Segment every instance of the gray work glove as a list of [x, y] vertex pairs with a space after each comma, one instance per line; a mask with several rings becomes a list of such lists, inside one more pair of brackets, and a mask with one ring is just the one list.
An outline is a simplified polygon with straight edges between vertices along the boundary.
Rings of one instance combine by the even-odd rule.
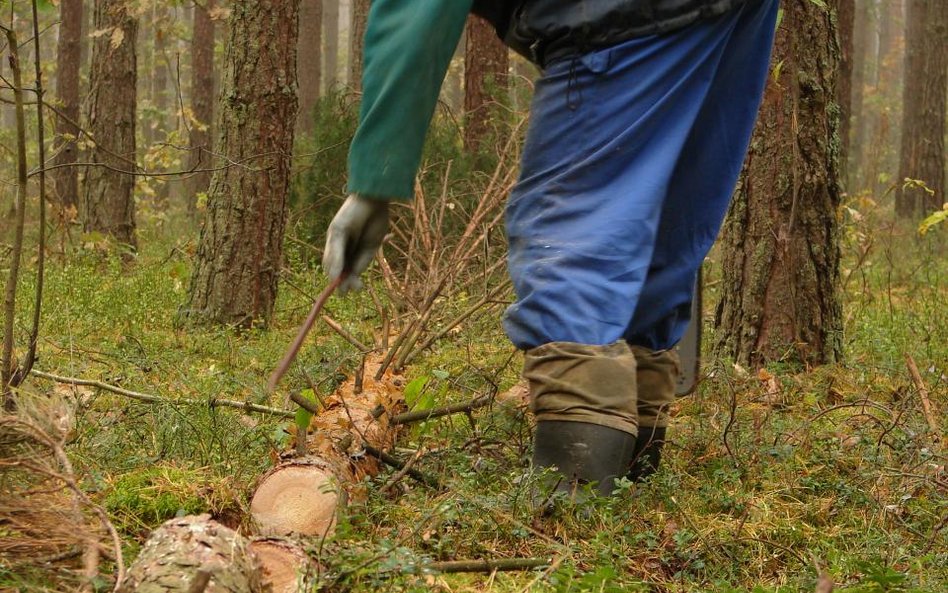
[[358, 290], [363, 286], [359, 276], [369, 265], [375, 256], [388, 230], [389, 220], [389, 203], [384, 200], [366, 198], [355, 194], [350, 194], [329, 225], [326, 243], [322, 262], [324, 270], [332, 281], [345, 271], [348, 275], [337, 289], [341, 296], [351, 290]]

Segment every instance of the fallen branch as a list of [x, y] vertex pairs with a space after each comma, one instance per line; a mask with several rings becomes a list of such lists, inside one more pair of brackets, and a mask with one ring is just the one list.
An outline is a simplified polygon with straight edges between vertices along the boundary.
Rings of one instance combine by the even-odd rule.
[[912, 356], [906, 354], [905, 357], [908, 370], [917, 389], [921, 400], [924, 415], [931, 431], [940, 444], [942, 439], [939, 427], [934, 415], [927, 388], [924, 383], [917, 366]]
[[129, 390], [112, 385], [96, 380], [92, 380], [63, 376], [32, 369], [31, 374], [40, 378], [66, 384], [96, 388], [139, 401], [173, 405], [199, 405], [208, 404], [211, 408], [218, 407], [226, 407], [251, 412], [269, 414], [286, 418], [294, 417], [294, 412], [251, 403], [224, 399], [210, 399], [206, 401], [191, 399], [171, 399]]
[[419, 354], [431, 346], [476, 312], [482, 307], [495, 300], [500, 293], [509, 287], [511, 281], [507, 280], [496, 287], [490, 292], [476, 303], [449, 322], [439, 331], [433, 334], [421, 344], [404, 357], [402, 364], [408, 364]]
[[423, 572], [453, 573], [468, 572], [474, 572], [491, 573], [497, 571], [531, 570], [538, 568], [545, 568], [551, 564], [551, 560], [546, 558], [508, 558], [504, 559], [494, 559], [464, 560], [433, 562], [422, 565], [418, 568]]
[[417, 422], [459, 413], [468, 413], [485, 406], [489, 405], [493, 398], [493, 394], [487, 394], [465, 403], [455, 404], [439, 408], [402, 413], [392, 417], [391, 422], [394, 425], [407, 424]]
[[367, 454], [392, 467], [398, 470], [405, 470], [408, 476], [423, 484], [439, 491], [442, 487], [439, 481], [435, 477], [430, 476], [410, 467], [405, 467], [408, 465], [387, 453], [364, 443], [364, 449]]
[[294, 391], [290, 393], [290, 399], [299, 406], [311, 414], [318, 414], [320, 411], [320, 405], [315, 402], [311, 401], [306, 398], [298, 391]]
[[320, 318], [341, 337], [347, 341], [361, 352], [367, 352], [373, 349], [365, 345], [351, 334], [333, 319], [329, 316], [324, 314]]
[[402, 469], [399, 470], [380, 488], [379, 492], [383, 494], [390, 490], [409, 473], [414, 465], [423, 455], [423, 450], [418, 450], [404, 465]]

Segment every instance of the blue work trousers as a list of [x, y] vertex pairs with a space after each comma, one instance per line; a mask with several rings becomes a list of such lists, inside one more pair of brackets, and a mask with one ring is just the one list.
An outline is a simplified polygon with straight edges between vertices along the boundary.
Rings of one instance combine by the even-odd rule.
[[509, 269], [518, 299], [505, 312], [504, 327], [513, 344], [524, 350], [555, 341], [603, 345], [621, 340], [655, 350], [671, 349], [687, 328], [696, 273], [719, 232], [746, 153], [767, 76], [778, 6], [778, 0], [750, 0], [739, 9], [667, 34], [644, 37], [551, 64], [537, 83], [519, 179], [508, 201], [506, 222], [509, 242]]

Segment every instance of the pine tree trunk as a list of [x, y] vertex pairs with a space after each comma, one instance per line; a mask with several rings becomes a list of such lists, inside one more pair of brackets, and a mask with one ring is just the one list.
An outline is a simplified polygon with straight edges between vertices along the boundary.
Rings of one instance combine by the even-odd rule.
[[80, 78], [82, 79], [82, 74], [86, 75], [86, 80], [81, 80], [81, 85], [86, 82], [89, 74], [88, 69], [90, 67], [91, 33], [93, 30], [94, 9], [89, 11], [89, 4], [86, 0], [82, 0], [84, 8], [82, 30], [87, 32], [80, 37], [79, 47], [81, 70]]
[[220, 98], [216, 147], [231, 162], [241, 162], [241, 166], [228, 167], [214, 172], [208, 198], [208, 207], [197, 251], [188, 302], [181, 313], [193, 322], [248, 325], [256, 321], [267, 323], [272, 316], [282, 258], [282, 245], [295, 120], [297, 113], [296, 64], [299, 0], [237, 0], [231, 6], [230, 28]]
[[78, 167], [70, 166], [78, 161], [78, 148], [75, 140], [79, 136], [80, 102], [79, 93], [80, 71], [80, 40], [82, 36], [83, 7], [82, 0], [62, 0], [60, 6], [60, 24], [57, 57], [56, 93], [62, 113], [72, 121], [56, 117], [55, 122], [55, 151], [57, 155], [52, 164], [57, 166], [68, 165], [54, 171], [53, 180], [59, 205], [62, 209], [78, 208]]
[[129, 10], [125, 0], [94, 0], [94, 31], [111, 31], [96, 38], [93, 45], [88, 116], [88, 128], [97, 143], [89, 149], [89, 162], [97, 164], [87, 168], [83, 198], [83, 219], [85, 232], [100, 232], [111, 236], [119, 242], [134, 247], [136, 243], [135, 230], [134, 177], [124, 171], [134, 170], [136, 161], [136, 42], [138, 23]]
[[312, 135], [314, 126], [313, 112], [320, 95], [321, 67], [322, 23], [322, 0], [302, 0], [300, 7], [300, 25], [298, 47], [299, 111], [295, 132], [299, 135]]
[[770, 78], [740, 183], [726, 221], [723, 239], [723, 294], [715, 315], [717, 353], [749, 366], [769, 361], [786, 360], [815, 364], [835, 362], [841, 357], [841, 307], [838, 294], [839, 260], [837, 209], [840, 203], [837, 162], [838, 111], [834, 104], [839, 52], [831, 13], [810, 0], [790, 0], [783, 2], [784, 16], [775, 42], [773, 62], [782, 64], [777, 79]]
[[[169, 89], [170, 67], [169, 44], [171, 13], [168, 5], [158, 1], [154, 6], [153, 17], [153, 68], [150, 81], [151, 102], [154, 108], [153, 119], [144, 123], [154, 130], [152, 138], [160, 142], [167, 142], [169, 111]], [[154, 178], [156, 193], [156, 203], [163, 208], [167, 205], [169, 193], [169, 180], [164, 178]], [[164, 172], [165, 168], [156, 162], [150, 169], [158, 173]]]
[[154, 5], [153, 20], [153, 67], [150, 80], [151, 85], [150, 92], [152, 105], [155, 109], [155, 120], [152, 124], [156, 131], [156, 138], [163, 139], [167, 129], [166, 121], [169, 102], [168, 97], [169, 73], [168, 38], [170, 33], [168, 26], [170, 14], [168, 6], [159, 2]]
[[466, 50], [466, 36], [462, 35], [456, 48], [448, 71], [446, 76], [445, 87], [446, 99], [452, 110], [460, 114], [464, 104], [463, 84], [464, 78], [464, 66]]
[[193, 116], [196, 121], [190, 124], [189, 138], [190, 150], [188, 161], [188, 169], [196, 172], [186, 179], [186, 193], [189, 213], [196, 213], [197, 193], [208, 192], [211, 176], [209, 169], [213, 163], [212, 154], [212, 147], [215, 96], [214, 89], [214, 61], [215, 25], [208, 12], [214, 9], [215, 0], [207, 0], [203, 5], [196, 5], [194, 9], [191, 45], [191, 107]]
[[464, 104], [465, 118], [464, 141], [465, 147], [470, 150], [477, 149], [488, 133], [491, 111], [490, 106], [495, 95], [500, 96], [506, 91], [509, 60], [507, 48], [498, 38], [492, 25], [484, 19], [473, 15], [468, 18], [466, 35], [465, 70], [465, 89]]
[[901, 86], [903, 82], [904, 44], [904, 0], [886, 0], [880, 4], [879, 31], [876, 78], [873, 101], [874, 107], [872, 127], [868, 140], [866, 164], [867, 181], [877, 195], [881, 195], [894, 183], [898, 165], [899, 127], [901, 120]]
[[370, 7], [370, 0], [351, 0], [349, 59], [349, 86], [356, 91], [361, 91], [364, 41], [367, 20]]
[[[903, 104], [903, 118], [900, 162], [895, 205], [896, 214], [903, 218], [916, 217], [938, 208], [945, 200], [945, 172], [946, 92], [948, 88], [948, 49], [945, 44], [948, 37], [948, 11], [942, 0], [908, 0], [906, 64]], [[903, 187], [905, 179], [920, 180], [933, 194], [918, 186]]]
[[856, 2], [855, 6], [853, 42], [853, 60], [851, 104], [851, 137], [847, 167], [849, 192], [864, 187], [864, 181], [860, 176], [863, 150], [865, 143], [866, 133], [864, 101], [866, 85], [869, 79], [870, 54], [872, 50], [870, 35], [873, 27], [873, 18], [871, 2]]
[[323, 76], [325, 80], [324, 87], [327, 93], [332, 91], [338, 83], [339, 34], [339, 25], [340, 11], [339, 0], [323, 0], [323, 20], [325, 41], [324, 46], [324, 61]]
[[849, 189], [848, 166], [848, 160], [850, 145], [850, 133], [852, 110], [852, 91], [854, 39], [855, 0], [839, 0], [838, 17], [838, 32], [840, 48], [840, 64], [839, 81], [837, 87], [837, 100], [840, 110], [839, 143], [839, 177], [844, 187]]
[[155, 25], [153, 12], [148, 12], [141, 15], [139, 22], [139, 31], [137, 43], [137, 57], [138, 69], [141, 73], [137, 96], [138, 104], [140, 108], [138, 115], [138, 126], [140, 131], [142, 142], [138, 147], [140, 159], [143, 159], [145, 151], [154, 144], [154, 129], [148, 116], [153, 110], [152, 83], [153, 73], [155, 69], [154, 38], [152, 30]]

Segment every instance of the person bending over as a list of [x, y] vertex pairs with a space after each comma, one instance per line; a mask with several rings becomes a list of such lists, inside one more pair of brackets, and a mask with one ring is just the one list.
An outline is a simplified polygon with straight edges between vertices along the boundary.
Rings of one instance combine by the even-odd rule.
[[536, 422], [534, 467], [555, 469], [562, 477], [557, 488], [568, 492], [580, 484], [595, 483], [603, 496], [612, 493], [616, 477], [640, 479], [657, 468], [666, 433], [679, 365], [674, 349], [689, 323], [696, 273], [719, 231], [746, 152], [766, 80], [778, 8], [778, 0], [373, 0], [366, 27], [361, 115], [348, 157], [348, 196], [329, 226], [323, 265], [330, 279], [348, 273], [341, 292], [360, 287], [359, 276], [373, 259], [388, 229], [388, 202], [411, 199], [425, 136], [446, 71], [470, 11], [489, 19], [504, 42], [539, 66], [519, 177], [506, 206], [508, 266], [517, 298], [502, 317], [506, 335], [525, 355], [524, 369]]

